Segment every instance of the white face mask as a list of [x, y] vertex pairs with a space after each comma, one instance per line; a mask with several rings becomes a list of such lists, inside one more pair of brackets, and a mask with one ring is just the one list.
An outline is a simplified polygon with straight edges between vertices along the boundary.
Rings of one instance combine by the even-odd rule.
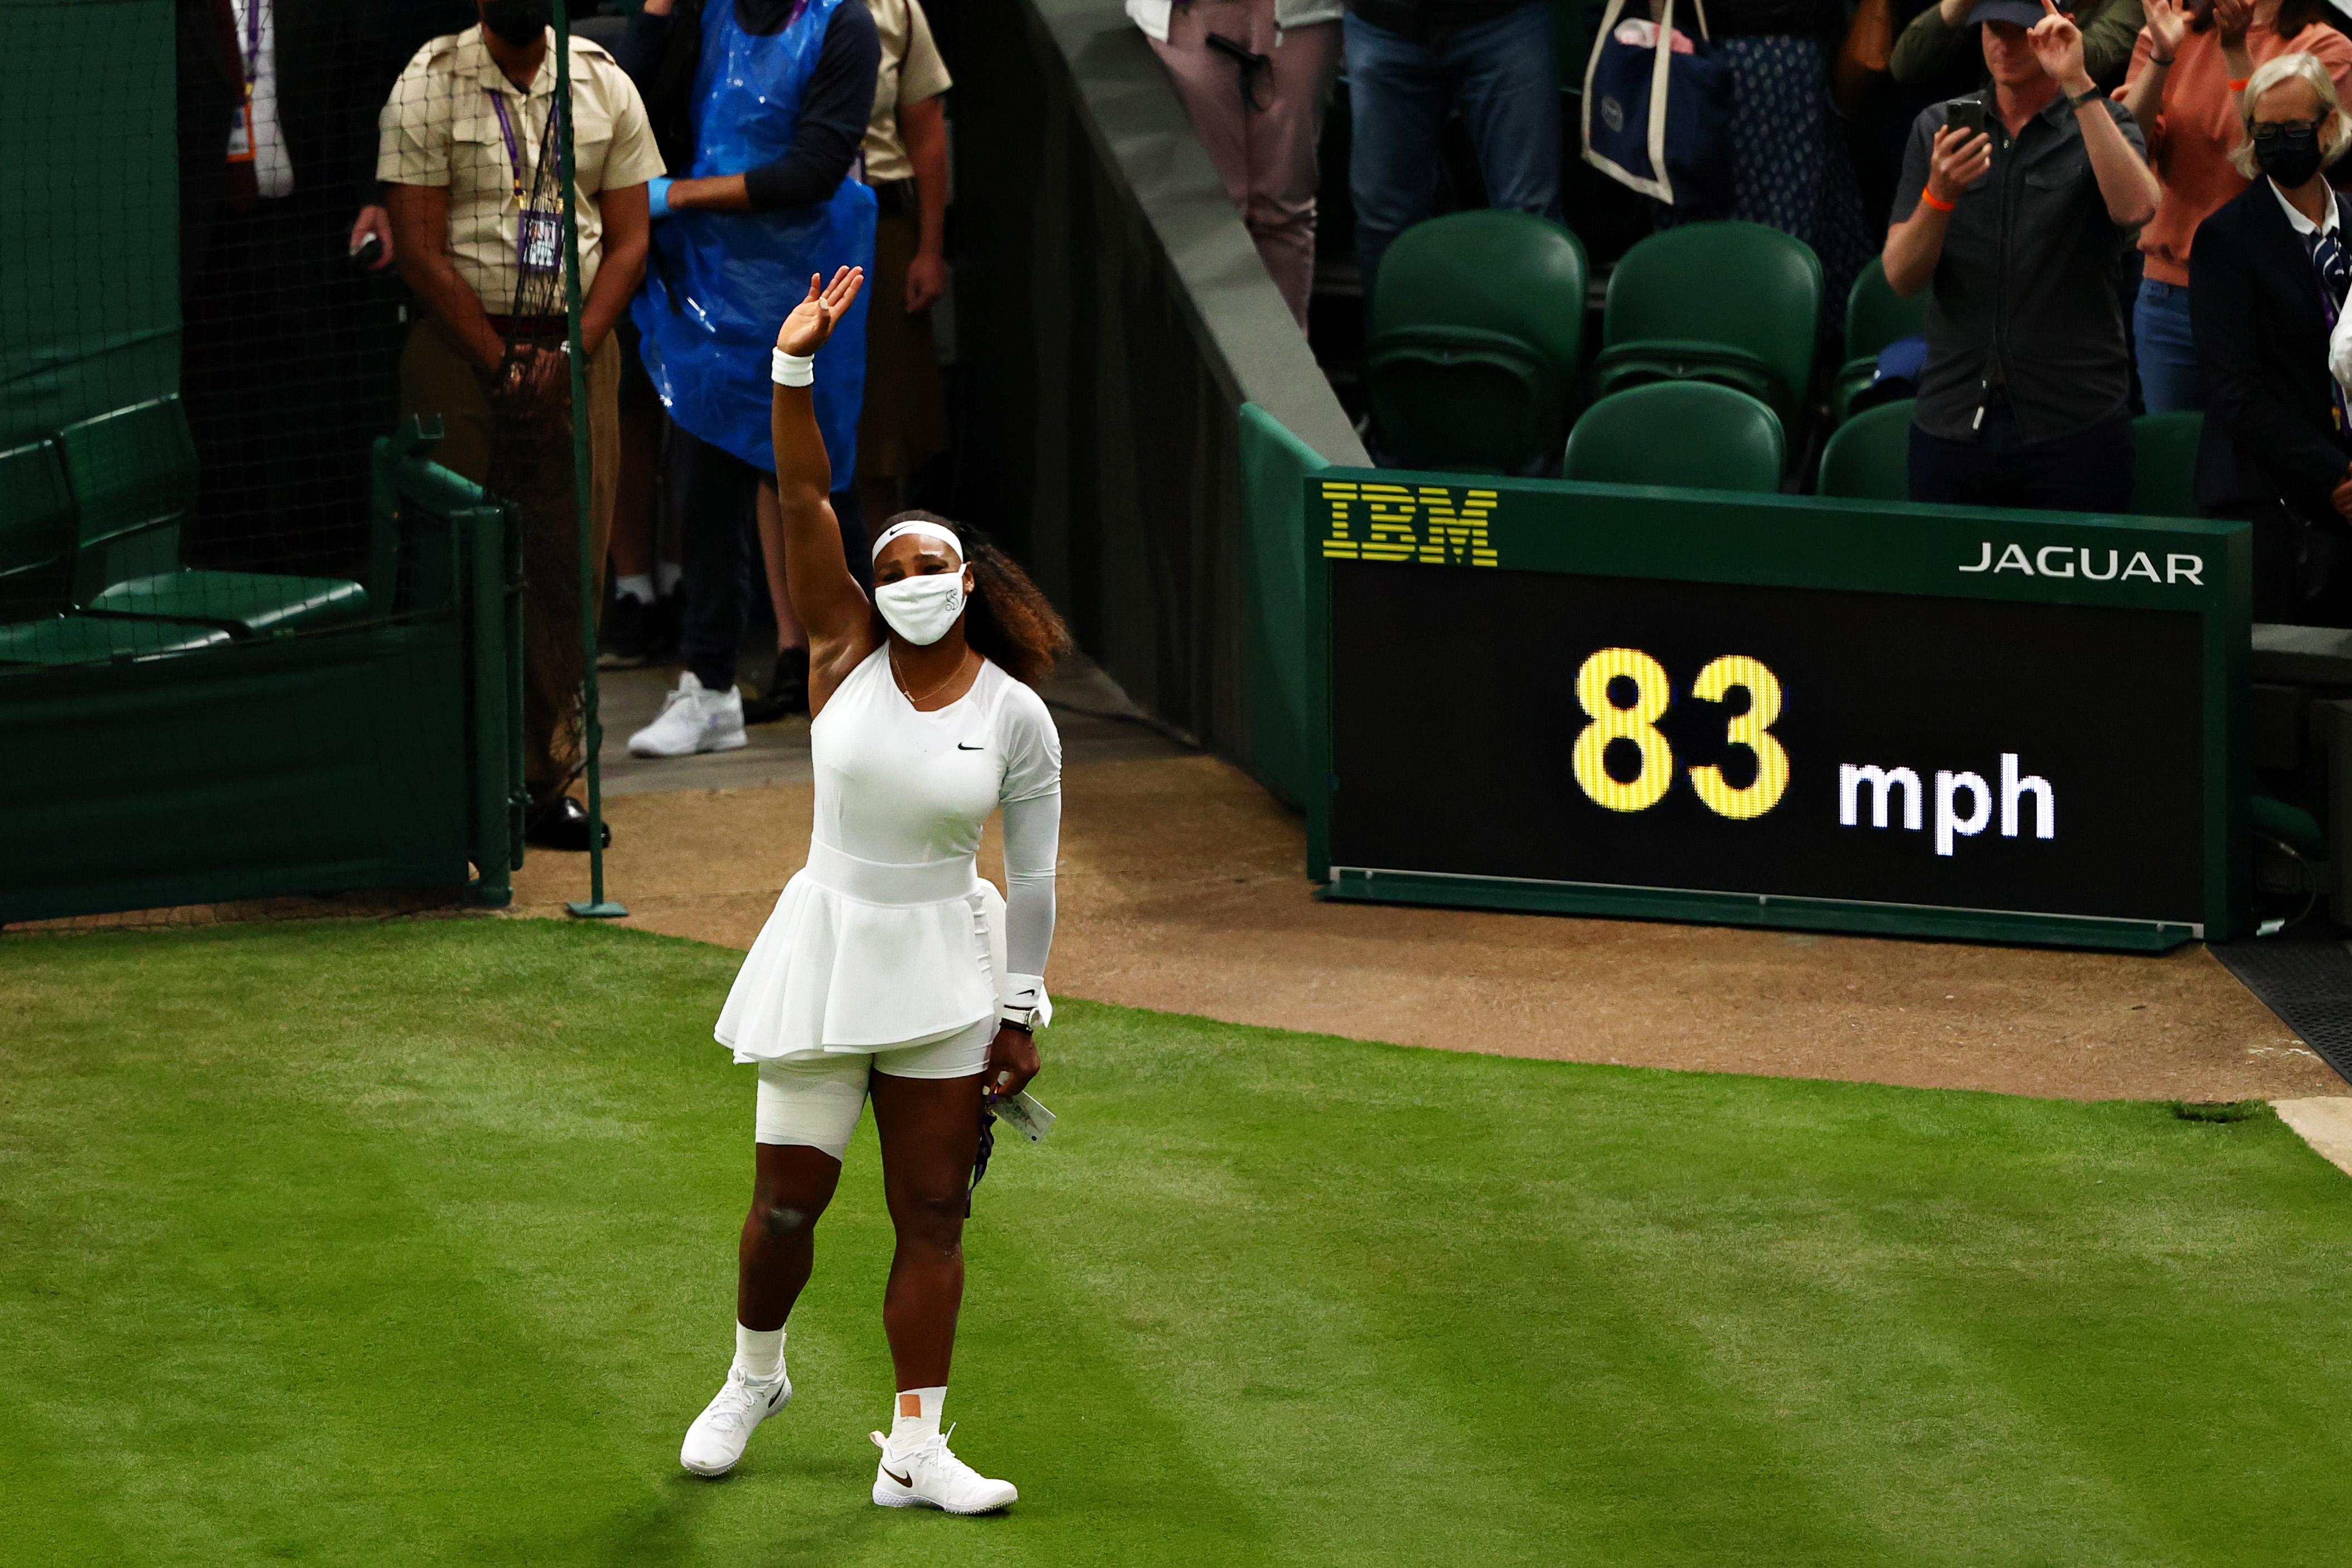
[[910, 645], [928, 646], [939, 641], [963, 613], [965, 599], [961, 570], [954, 572], [919, 574], [877, 586], [874, 601], [889, 627]]

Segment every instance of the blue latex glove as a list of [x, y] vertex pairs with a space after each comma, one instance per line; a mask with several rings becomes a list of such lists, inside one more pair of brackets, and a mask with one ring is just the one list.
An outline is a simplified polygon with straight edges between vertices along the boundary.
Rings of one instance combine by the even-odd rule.
[[667, 199], [667, 193], [674, 180], [667, 175], [650, 178], [648, 184], [649, 218], [656, 221], [672, 215], [672, 211]]

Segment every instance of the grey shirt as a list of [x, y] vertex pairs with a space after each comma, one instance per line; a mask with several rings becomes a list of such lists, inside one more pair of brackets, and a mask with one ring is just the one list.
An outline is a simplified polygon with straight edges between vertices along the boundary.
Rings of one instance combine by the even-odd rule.
[[[1927, 349], [1915, 415], [1916, 425], [1932, 436], [1967, 441], [1989, 396], [2006, 394], [2021, 439], [2032, 444], [2062, 437], [2121, 414], [2127, 408], [2130, 372], [2118, 282], [2128, 233], [2108, 216], [2074, 113], [2060, 96], [2010, 138], [1987, 89], [1981, 94], [1993, 142], [1990, 171], [1959, 195], [1933, 279], [1926, 316]], [[1893, 212], [1906, 217], [1915, 210], [1927, 183], [1934, 133], [1947, 123], [1949, 102], [1924, 110], [1914, 123]], [[2146, 157], [2145, 136], [2122, 104], [2102, 97], [2083, 109], [2108, 112], [2136, 153]]]

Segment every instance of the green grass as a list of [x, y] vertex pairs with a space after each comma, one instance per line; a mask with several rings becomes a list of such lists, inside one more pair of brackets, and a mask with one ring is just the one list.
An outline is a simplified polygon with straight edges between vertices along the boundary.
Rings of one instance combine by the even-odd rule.
[[971, 1279], [950, 1411], [962, 1452], [1024, 1489], [1010, 1515], [971, 1521], [876, 1510], [865, 1499], [891, 1384], [877, 1312], [887, 1248], [870, 1127], [863, 1129], [790, 1340], [798, 1399], [724, 1483], [683, 1477], [675, 1451], [730, 1352], [733, 1238], [748, 1188], [751, 1084], [708, 1037], [736, 953], [627, 931], [522, 921], [451, 921], [19, 939], [0, 942], [0, 1562], [14, 1563], [1119, 1564], [2326, 1564], [2352, 1554], [2352, 1186], [2274, 1120], [2189, 1121], [2168, 1104], [2095, 1104], [1542, 1063], [1380, 1047], [1070, 1002], [1049, 1037], [1042, 1096], [1064, 1118], [1053, 1143], [1003, 1149], [968, 1237]]

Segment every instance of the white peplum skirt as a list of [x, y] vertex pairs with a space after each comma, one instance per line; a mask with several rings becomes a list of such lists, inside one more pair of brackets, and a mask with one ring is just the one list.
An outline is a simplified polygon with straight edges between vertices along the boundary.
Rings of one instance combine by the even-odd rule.
[[740, 971], [713, 1032], [739, 1063], [877, 1051], [941, 1040], [995, 1015], [999, 1005], [997, 976], [1004, 973], [1003, 895], [978, 875], [972, 858], [905, 866], [868, 861], [813, 841], [806, 866], [791, 879]]

